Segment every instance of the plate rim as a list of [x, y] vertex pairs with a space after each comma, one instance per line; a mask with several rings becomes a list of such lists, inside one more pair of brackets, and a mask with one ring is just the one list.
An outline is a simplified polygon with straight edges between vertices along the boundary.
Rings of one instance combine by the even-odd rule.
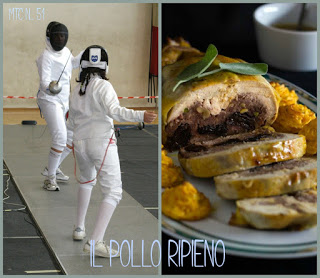
[[[254, 258], [267, 258], [286, 259], [297, 258], [312, 257], [317, 255], [317, 246], [315, 246], [316, 250], [314, 251], [302, 252], [298, 250], [299, 251], [293, 252], [285, 252], [279, 253], [273, 252], [275, 253], [269, 252], [262, 252], [252, 251], [252, 252], [245, 250], [238, 250], [228, 247], [229, 248], [225, 251], [225, 255], [233, 255], [243, 257], [253, 258], [253, 254], [254, 254]], [[185, 238], [174, 233], [167, 229], [162, 227], [163, 231], [164, 232], [172, 237], [172, 238], [177, 239], [183, 239], [190, 240], [187, 238]], [[221, 253], [222, 252], [223, 252], [220, 247], [216, 250]], [[200, 243], [199, 246], [201, 246]]]
[[[278, 247], [285, 246], [289, 246], [293, 243], [283, 244], [260, 244], [245, 242], [246, 245], [259, 246], [271, 246]], [[197, 231], [198, 233], [202, 233], [207, 236], [209, 237], [212, 236], [212, 235], [189, 226], [182, 221], [178, 223], [181, 225], [182, 225], [187, 228], [193, 230]], [[314, 240], [312, 241], [307, 241], [303, 243], [295, 244], [295, 246], [299, 245], [300, 246], [308, 244], [316, 243], [316, 241]], [[226, 238], [224, 239], [230, 242], [239, 243], [245, 243], [242, 241], [231, 240]], [[213, 235], [216, 236], [217, 238], [217, 235]]]
[[[171, 227], [170, 228], [166, 230], [173, 230], [177, 233], [183, 235], [181, 236], [186, 235], [184, 237], [192, 240], [193, 239], [198, 239], [197, 235], [203, 239], [211, 238], [215, 240], [222, 240], [225, 244], [225, 242], [231, 246], [242, 248], [245, 250], [255, 250], [258, 252], [262, 252], [271, 250], [275, 251], [282, 252], [285, 250], [290, 250], [294, 251], [297, 250], [301, 250], [312, 247], [316, 246], [317, 242], [315, 241], [309, 243], [305, 243], [297, 245], [281, 245], [277, 246], [265, 245], [249, 245], [243, 242], [236, 242], [228, 239], [220, 238], [219, 236], [215, 235], [208, 235], [202, 234], [202, 231], [198, 231], [193, 229], [194, 228], [187, 227], [186, 226], [184, 230], [179, 230], [169, 224], [166, 225]], [[192, 235], [191, 231], [197, 233]], [[167, 220], [171, 221], [167, 216], [166, 219]]]

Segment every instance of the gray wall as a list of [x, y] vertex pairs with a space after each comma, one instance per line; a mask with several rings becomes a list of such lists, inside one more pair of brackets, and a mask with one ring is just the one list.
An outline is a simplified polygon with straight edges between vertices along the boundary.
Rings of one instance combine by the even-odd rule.
[[[129, 4], [125, 3], [115, 4], [89, 4], [85, 3], [69, 4], [31, 4], [13, 3], [15, 4], [3, 4], [3, 63], [4, 75], [3, 96], [35, 96], [38, 90], [39, 78], [35, 61], [45, 48], [45, 31], [49, 22], [58, 21], [65, 24], [69, 30], [69, 38], [67, 47], [73, 51], [74, 56], [89, 45], [96, 44], [102, 45], [107, 49], [109, 57], [109, 78], [119, 96], [147, 96], [148, 84], [151, 29], [152, 21], [152, 4]], [[37, 107], [36, 100], [4, 99], [4, 108], [15, 107]], [[142, 100], [121, 100], [121, 104], [128, 107], [147, 106], [155, 106], [143, 98]], [[44, 19], [37, 20], [37, 8], [44, 8]], [[72, 87], [75, 88], [75, 79], [78, 75], [78, 70], [73, 70]], [[18, 19], [16, 13], [12, 13], [12, 8], [23, 8]]]

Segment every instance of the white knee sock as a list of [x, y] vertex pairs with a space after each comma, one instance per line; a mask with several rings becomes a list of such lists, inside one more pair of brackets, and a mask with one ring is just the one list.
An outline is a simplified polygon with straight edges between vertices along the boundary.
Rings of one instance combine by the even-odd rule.
[[82, 230], [85, 226], [85, 219], [86, 215], [90, 200], [92, 190], [92, 186], [88, 187], [83, 187], [80, 185], [78, 192], [78, 199], [77, 216], [77, 220], [76, 227], [80, 227]]
[[105, 232], [115, 209], [115, 206], [112, 205], [106, 202], [102, 202], [99, 208], [99, 211], [97, 216], [95, 226], [90, 240], [94, 240], [96, 242], [100, 240], [103, 240]]
[[49, 154], [48, 167], [48, 176], [56, 175], [56, 171], [59, 165], [61, 154], [51, 149], [50, 150]]
[[63, 151], [60, 158], [59, 165], [57, 166], [60, 166], [64, 159], [69, 155], [72, 150], [73, 149], [71, 149], [66, 146]]

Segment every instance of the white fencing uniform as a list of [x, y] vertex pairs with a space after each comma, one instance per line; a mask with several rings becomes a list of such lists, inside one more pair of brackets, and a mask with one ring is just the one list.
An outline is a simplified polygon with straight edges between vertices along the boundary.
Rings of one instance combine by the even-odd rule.
[[[120, 166], [114, 130], [113, 120], [121, 121], [142, 122], [144, 118], [144, 111], [136, 111], [120, 106], [116, 92], [110, 82], [95, 75], [90, 81], [86, 88], [86, 94], [79, 96], [80, 83], [74, 90], [70, 100], [70, 110], [67, 125], [73, 132], [73, 141], [76, 158], [80, 172], [80, 182], [85, 182], [95, 179], [97, 173], [102, 163], [103, 158], [111, 136], [113, 136], [112, 142], [109, 146], [103, 167], [99, 175], [99, 181], [102, 187], [102, 191], [104, 195], [104, 201], [114, 206], [117, 205], [122, 197], [122, 187]], [[95, 185], [96, 180], [84, 185], [89, 187]]]
[[[40, 80], [40, 84], [38, 94], [37, 93], [38, 104], [46, 121], [52, 137], [52, 147], [61, 151], [63, 150], [67, 143], [71, 145], [72, 141], [72, 132], [67, 132], [65, 116], [69, 108], [70, 82], [73, 67], [74, 68], [79, 67], [82, 52], [76, 57], [70, 56], [70, 51], [66, 46], [60, 51], [54, 51], [48, 39], [46, 39], [46, 48], [36, 61]], [[59, 82], [61, 84], [62, 88], [61, 92], [56, 95], [50, 95], [49, 88], [50, 81], [58, 80], [66, 63], [67, 64]]]

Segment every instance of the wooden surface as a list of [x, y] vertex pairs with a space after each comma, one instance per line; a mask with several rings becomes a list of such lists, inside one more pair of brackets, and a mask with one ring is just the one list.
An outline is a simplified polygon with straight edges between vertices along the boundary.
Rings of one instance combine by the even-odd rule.
[[[3, 124], [6, 125], [12, 125], [21, 124], [21, 122], [27, 120], [31, 120], [36, 121], [38, 125], [46, 125], [46, 123], [44, 119], [40, 117], [40, 112], [38, 108], [4, 108], [3, 111]], [[135, 108], [131, 108], [133, 109], [138, 110], [145, 110], [152, 111], [156, 113], [158, 113], [158, 112], [157, 108], [139, 107]], [[114, 123], [117, 124], [131, 124], [133, 123], [125, 122], [119, 123], [115, 121]], [[151, 124], [158, 124], [158, 116], [157, 119]]]

